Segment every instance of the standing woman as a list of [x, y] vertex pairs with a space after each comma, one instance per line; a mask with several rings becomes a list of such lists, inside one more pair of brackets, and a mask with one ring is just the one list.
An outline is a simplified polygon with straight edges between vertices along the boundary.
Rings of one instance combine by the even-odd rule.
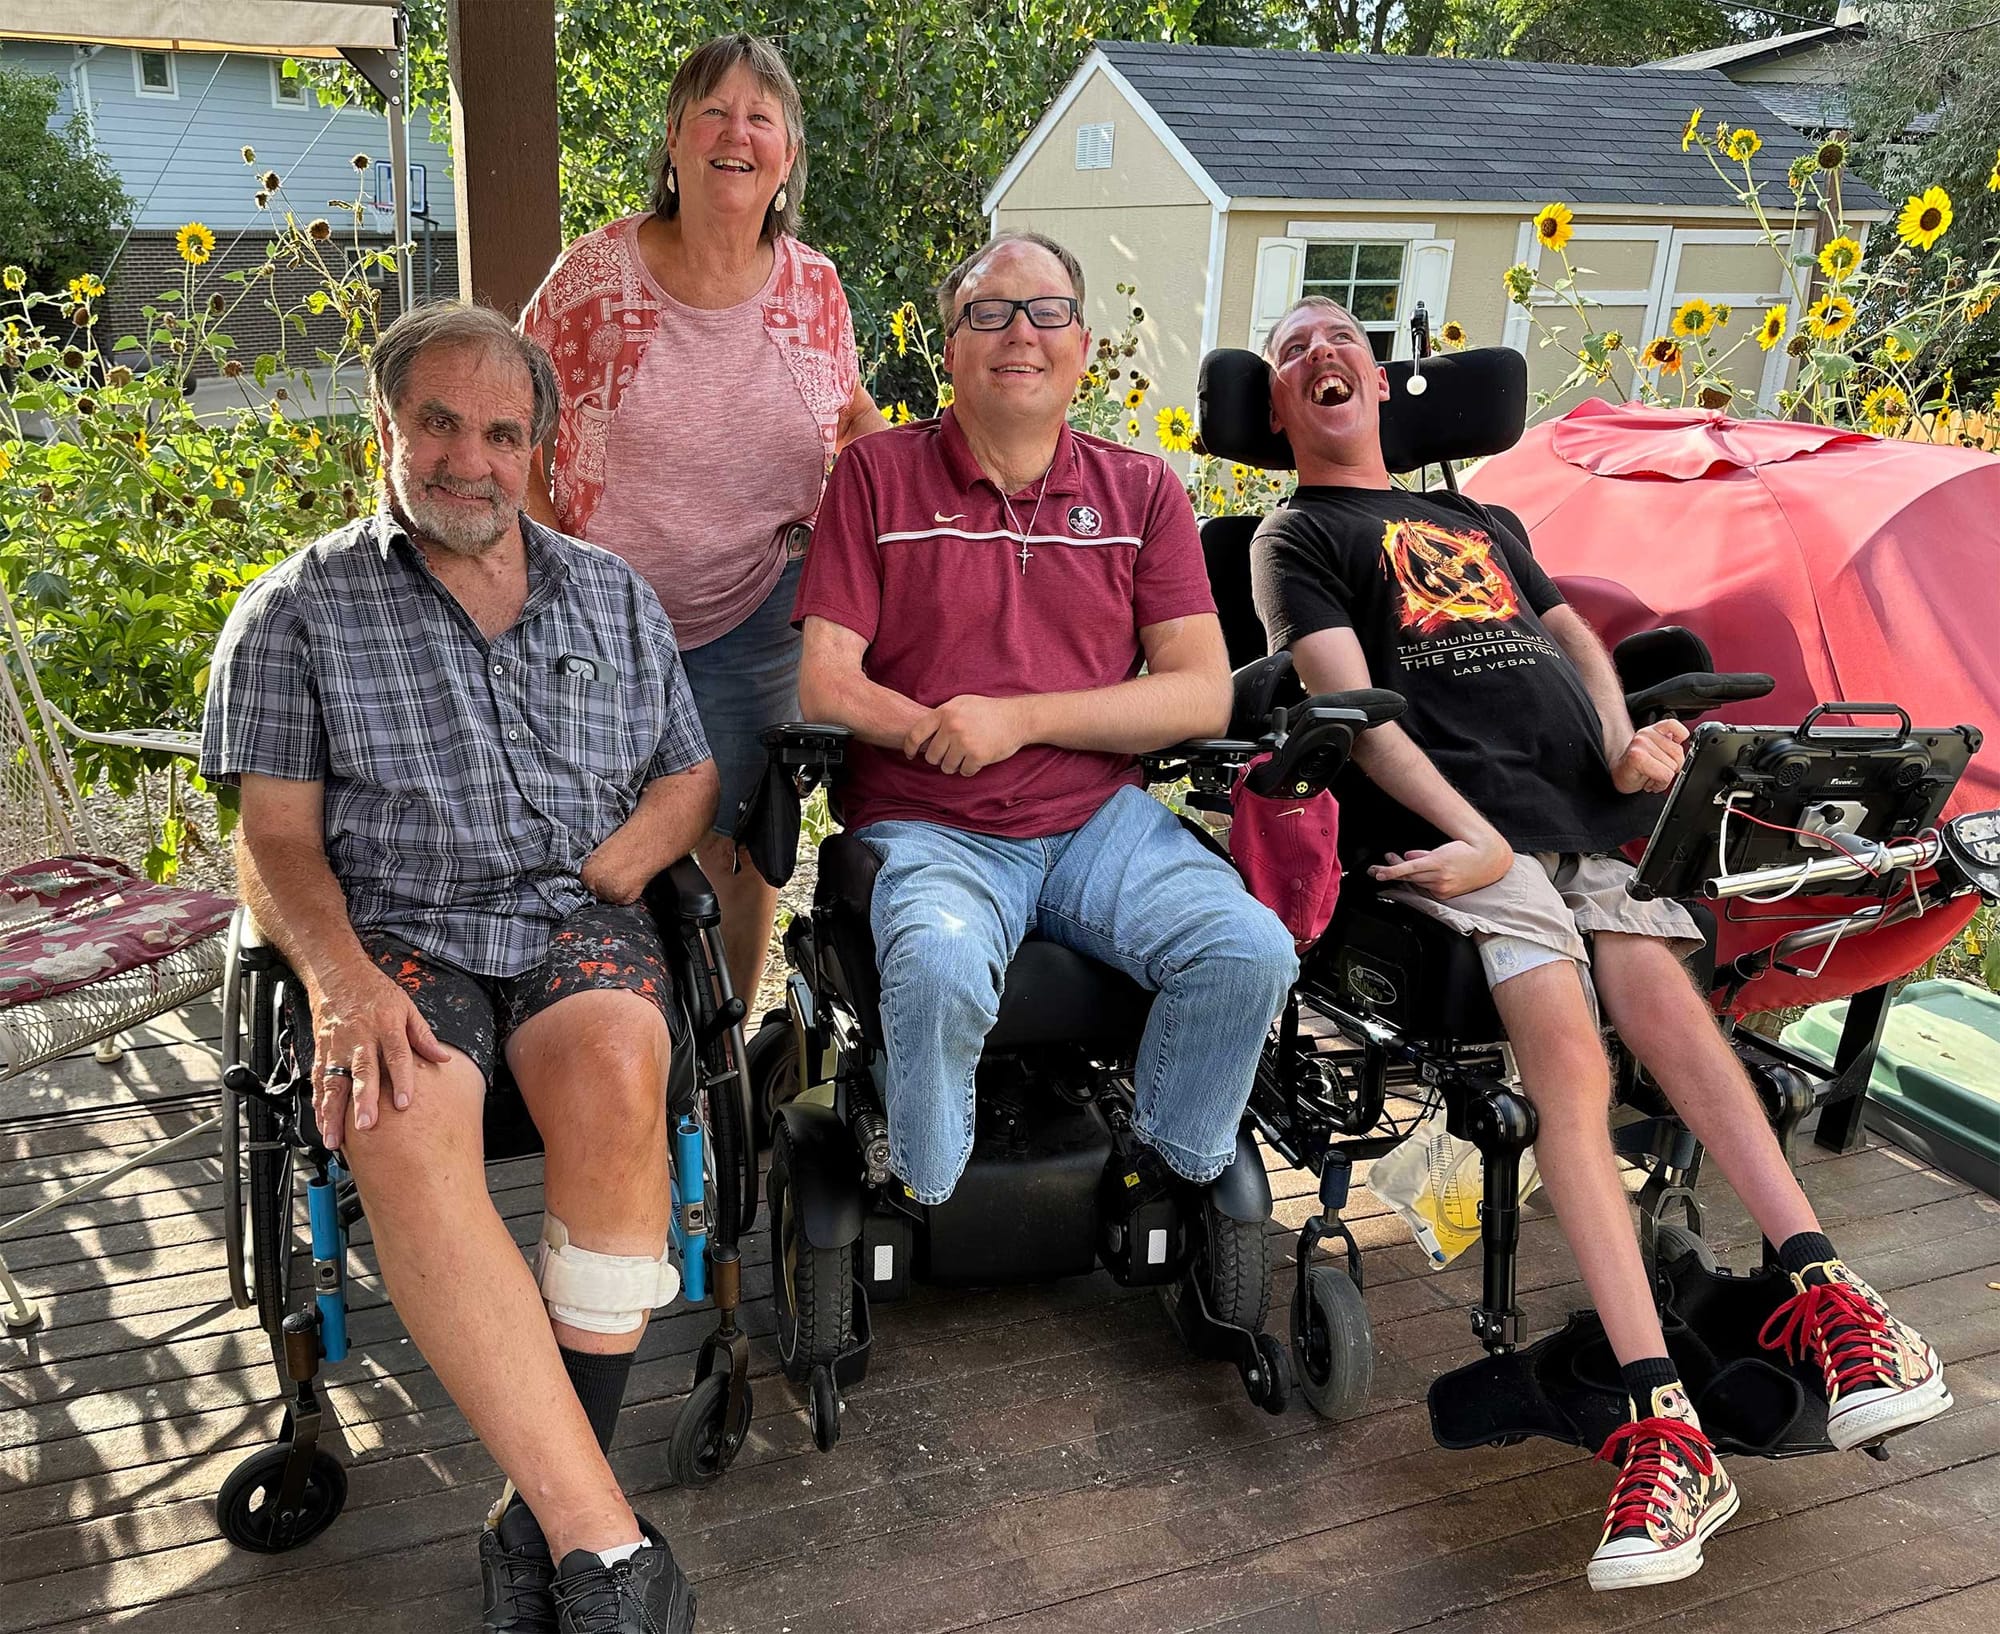
[[789, 622], [810, 525], [836, 452], [886, 423], [860, 381], [851, 317], [834, 265], [795, 237], [806, 173], [801, 95], [782, 57], [769, 42], [741, 33], [704, 43], [680, 66], [668, 94], [665, 136], [655, 158], [652, 209], [589, 232], [568, 248], [523, 312], [520, 326], [556, 360], [561, 397], [550, 483], [531, 482], [529, 513], [566, 533], [612, 550], [639, 569], [670, 616], [722, 786], [714, 829], [697, 854], [719, 898], [733, 988], [753, 1004], [778, 897], [752, 867], [737, 869], [729, 830], [765, 764], [759, 732], [796, 714], [800, 637]]

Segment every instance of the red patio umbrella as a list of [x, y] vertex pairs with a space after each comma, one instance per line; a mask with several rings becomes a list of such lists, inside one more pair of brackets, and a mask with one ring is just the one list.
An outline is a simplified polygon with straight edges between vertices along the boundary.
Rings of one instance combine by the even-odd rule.
[[[1990, 739], [2000, 726], [2000, 459], [1990, 454], [1780, 421], [1737, 421], [1716, 413], [1614, 405], [1595, 399], [1529, 431], [1515, 448], [1483, 463], [1466, 483], [1468, 493], [1514, 510], [1528, 526], [1537, 558], [1608, 644], [1658, 624], [1683, 624], [1705, 638], [1721, 671], [1768, 671], [1778, 683], [1769, 697], [1718, 711], [1720, 718], [1747, 724], [1797, 723], [1819, 701], [1899, 702], [1919, 726], [1977, 725]], [[1739, 1009], [1761, 1009], [1849, 994], [1913, 970], [1951, 940], [1977, 906], [1971, 899], [1907, 924], [1839, 943], [1816, 981], [1766, 975], [1741, 997]], [[1946, 813], [2000, 807], [2000, 752], [1990, 743], [1973, 761]], [[1724, 926], [1723, 957], [1770, 942], [1776, 932], [1740, 923]]]

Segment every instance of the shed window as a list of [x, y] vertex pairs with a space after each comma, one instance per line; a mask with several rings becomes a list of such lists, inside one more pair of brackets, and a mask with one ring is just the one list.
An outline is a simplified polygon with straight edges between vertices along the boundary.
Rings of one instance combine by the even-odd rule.
[[177, 96], [177, 84], [173, 54], [161, 51], [138, 51], [134, 53], [136, 87], [139, 94], [172, 97]]
[[1368, 333], [1377, 358], [1386, 362], [1392, 354], [1398, 323], [1406, 246], [1401, 243], [1323, 242], [1307, 246], [1301, 294], [1328, 296], [1346, 308]]
[[1075, 157], [1075, 169], [1079, 171], [1111, 168], [1114, 126], [1110, 121], [1079, 126], [1076, 134]]
[[269, 64], [272, 81], [272, 97], [274, 105], [285, 107], [304, 107], [306, 100], [306, 89], [304, 77], [295, 71], [289, 78], [284, 71], [284, 62], [273, 58]]

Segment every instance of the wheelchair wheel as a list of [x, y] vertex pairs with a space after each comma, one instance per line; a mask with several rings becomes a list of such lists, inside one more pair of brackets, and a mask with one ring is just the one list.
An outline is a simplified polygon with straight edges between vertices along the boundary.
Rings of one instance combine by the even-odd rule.
[[331, 1453], [317, 1448], [311, 1455], [305, 1486], [295, 1509], [279, 1511], [277, 1500], [284, 1469], [292, 1453], [288, 1443], [264, 1447], [240, 1463], [225, 1481], [215, 1501], [215, 1516], [221, 1532], [231, 1544], [246, 1551], [267, 1554], [280, 1553], [299, 1547], [326, 1529], [341, 1512], [347, 1497], [348, 1483], [345, 1469]]
[[[1269, 1240], [1264, 1221], [1240, 1222], [1224, 1214], [1205, 1198], [1200, 1225], [1201, 1236], [1185, 1276], [1199, 1281], [1210, 1313], [1217, 1322], [1259, 1333], [1268, 1314], [1271, 1270]], [[1170, 1310], [1178, 1298], [1175, 1289], [1161, 1288], [1160, 1297]]]
[[1361, 1294], [1343, 1268], [1328, 1265], [1315, 1266], [1308, 1275], [1304, 1302], [1294, 1295], [1291, 1328], [1291, 1340], [1297, 1378], [1310, 1405], [1321, 1416], [1335, 1421], [1356, 1415], [1366, 1403], [1372, 1388], [1375, 1360], [1371, 1321]]
[[675, 1484], [686, 1487], [705, 1486], [720, 1478], [741, 1446], [751, 1420], [752, 1398], [746, 1383], [734, 1422], [728, 1420], [729, 1373], [726, 1368], [709, 1373], [694, 1386], [675, 1423], [668, 1446], [668, 1469]]
[[830, 1367], [818, 1367], [811, 1374], [808, 1399], [808, 1423], [815, 1446], [820, 1452], [830, 1452], [839, 1440], [841, 1425], [841, 1404], [838, 1394], [838, 1387]]
[[1654, 1263], [1661, 1271], [1692, 1254], [1704, 1271], [1715, 1272], [1718, 1268], [1718, 1260], [1711, 1245], [1702, 1237], [1684, 1226], [1662, 1221], [1655, 1226]]
[[794, 1205], [794, 1153], [782, 1129], [775, 1137], [766, 1187], [770, 1205], [774, 1303], [780, 1361], [786, 1377], [795, 1384], [804, 1384], [820, 1366], [830, 1370], [852, 1339], [853, 1281], [850, 1249], [817, 1249], [807, 1241]]
[[757, 1150], [768, 1150], [771, 1142], [771, 1120], [778, 1107], [793, 1096], [799, 1070], [796, 1042], [787, 1012], [780, 1010], [767, 1013], [756, 1032], [749, 1038], [746, 1053], [750, 1092], [750, 1119]]

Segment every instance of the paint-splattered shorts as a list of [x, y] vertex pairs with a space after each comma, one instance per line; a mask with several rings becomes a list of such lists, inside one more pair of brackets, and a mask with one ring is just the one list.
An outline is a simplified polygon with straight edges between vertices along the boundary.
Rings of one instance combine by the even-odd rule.
[[[657, 1003], [679, 1043], [681, 1030], [663, 943], [645, 907], [592, 902], [555, 926], [543, 962], [518, 976], [499, 978], [476, 975], [383, 932], [362, 930], [358, 937], [375, 964], [402, 987], [441, 1043], [464, 1053], [479, 1069], [490, 1087], [503, 1044], [529, 1019], [575, 993], [603, 990], [631, 990]], [[311, 1076], [312, 1037], [309, 1026], [293, 1029], [298, 1073]]]

